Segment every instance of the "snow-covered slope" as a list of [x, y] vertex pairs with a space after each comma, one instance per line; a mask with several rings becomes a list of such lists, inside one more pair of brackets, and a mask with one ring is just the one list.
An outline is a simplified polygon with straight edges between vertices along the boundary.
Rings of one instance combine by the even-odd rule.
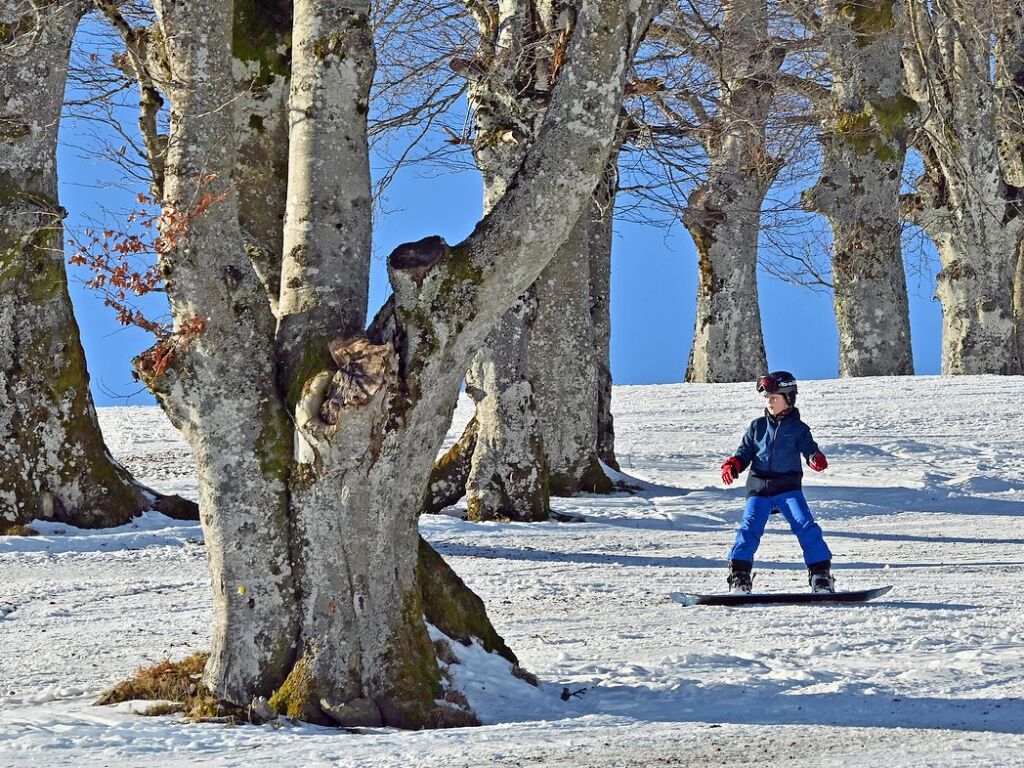
[[[37, 539], [0, 538], [0, 766], [196, 765], [511, 766], [773, 765], [798, 766], [1024, 766], [1024, 447], [1024, 377], [936, 377], [803, 382], [799, 406], [832, 466], [826, 473], [805, 477], [806, 493], [835, 555], [834, 572], [842, 589], [893, 584], [890, 595], [865, 605], [742, 608], [683, 607], [671, 600], [673, 592], [724, 590], [724, 558], [743, 503], [743, 489], [720, 487], [718, 468], [761, 405], [749, 385], [677, 385], [615, 388], [617, 447], [624, 471], [647, 482], [641, 494], [557, 500], [556, 508], [585, 515], [586, 524], [468, 524], [451, 515], [423, 519], [421, 530], [484, 599], [499, 631], [543, 685], [534, 690], [509, 678], [482, 654], [467, 652], [458, 674], [486, 727], [431, 733], [380, 731], [358, 735], [306, 726], [221, 727], [134, 716], [129, 707], [91, 708], [95, 695], [140, 665], [206, 648], [211, 608], [199, 527], [150, 514], [121, 529], [91, 533], [48, 524]], [[196, 495], [188, 448], [155, 408], [101, 409], [101, 421], [115, 454], [143, 480], [164, 491]], [[760, 590], [806, 589], [798, 546], [781, 519], [774, 517], [761, 547], [755, 585]], [[450, 438], [457, 437], [470, 410], [461, 405]], [[562, 702], [562, 687], [584, 692]]]

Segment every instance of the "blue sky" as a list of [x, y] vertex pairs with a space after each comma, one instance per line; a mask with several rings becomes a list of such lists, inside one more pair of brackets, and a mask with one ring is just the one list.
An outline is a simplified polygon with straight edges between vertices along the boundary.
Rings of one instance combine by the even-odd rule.
[[[696, 280], [695, 258], [691, 241], [680, 224], [665, 228], [622, 221], [616, 225], [612, 279], [612, 367], [616, 384], [667, 383], [682, 381], [693, 333]], [[371, 315], [389, 293], [383, 259], [396, 245], [436, 233], [454, 244], [471, 232], [481, 209], [481, 183], [477, 172], [470, 170], [444, 175], [410, 168], [403, 170], [386, 192], [385, 213], [377, 219], [371, 280]], [[770, 369], [788, 369], [802, 379], [834, 378], [838, 371], [837, 334], [830, 294], [794, 286], [762, 273], [759, 284], [762, 320]], [[92, 377], [93, 392], [97, 405], [152, 404], [152, 397], [131, 380], [130, 359], [151, 344], [150, 336], [136, 329], [122, 329], [97, 294], [82, 287], [89, 274], [80, 268], [70, 268], [71, 292]], [[59, 156], [62, 204], [70, 211], [66, 224], [71, 231], [103, 217], [103, 212], [130, 209], [135, 192], [120, 188], [118, 172], [107, 163], [84, 157], [81, 149], [62, 143]], [[909, 281], [915, 366], [918, 374], [939, 373], [941, 322], [940, 304], [932, 300], [933, 279], [921, 280], [912, 276]], [[68, 120], [63, 133], [74, 144], [77, 127]], [[934, 275], [938, 266], [932, 263], [926, 274]]]

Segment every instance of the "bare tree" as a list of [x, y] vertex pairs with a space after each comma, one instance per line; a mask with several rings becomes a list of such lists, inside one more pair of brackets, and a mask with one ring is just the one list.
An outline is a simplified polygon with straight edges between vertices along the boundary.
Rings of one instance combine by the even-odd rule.
[[[1006, 9], [1002, 24], [997, 29], [995, 83], [998, 95], [999, 111], [999, 120], [1002, 126], [1000, 134], [1000, 159], [1009, 181], [1019, 190], [1024, 188], [1024, 9], [1018, 3]], [[1024, 238], [1018, 245], [1014, 283], [1014, 312], [1018, 349], [1024, 367]]]
[[[599, 448], [611, 464], [615, 464], [610, 406], [609, 311], [611, 224], [615, 184], [606, 182], [570, 236], [515, 311], [497, 327], [467, 376], [468, 391], [477, 398], [480, 431], [467, 489], [470, 517], [505, 516], [515, 519], [546, 519], [549, 492], [567, 496], [579, 491], [608, 492], [614, 488], [599, 464]], [[473, 3], [480, 29], [480, 49], [474, 61], [458, 64], [467, 75], [476, 124], [474, 154], [485, 180], [485, 194], [500, 193], [536, 130], [564, 55], [578, 3]], [[615, 177], [613, 161], [605, 175]]]
[[[442, 600], [456, 590], [440, 558], [422, 557], [416, 526], [433, 461], [448, 426], [464, 370], [489, 330], [539, 274], [581, 215], [604, 168], [615, 133], [629, 51], [654, 9], [605, 0], [584, 3], [544, 122], [510, 187], [466, 241], [453, 247], [434, 237], [398, 248], [388, 260], [394, 294], [364, 334], [330, 343], [334, 365], [306, 382], [293, 416], [280, 389], [274, 319], [261, 284], [246, 259], [231, 176], [237, 140], [233, 118], [223, 107], [232, 99], [231, 4], [226, 0], [158, 1], [156, 7], [171, 77], [166, 87], [173, 105], [164, 190], [164, 228], [175, 244], [161, 256], [176, 327], [200, 327], [176, 348], [168, 367], [157, 371], [140, 360], [141, 373], [193, 447], [197, 462], [205, 532], [214, 578], [216, 624], [206, 682], [219, 699], [242, 707], [263, 695], [278, 712], [322, 722], [376, 722], [413, 727], [449, 721], [459, 713], [436, 704], [441, 681], [422, 615], [433, 595]], [[367, 60], [361, 51], [331, 46], [331, 34], [341, 34], [347, 46], [367, 46], [368, 4], [341, 3], [350, 13], [342, 28], [327, 29], [293, 51], [293, 67], [305, 56], [320, 79]], [[494, 635], [479, 604], [449, 603], [440, 629], [452, 637]], [[296, 5], [296, 27], [314, 27], [327, 9], [314, 2]], [[342, 292], [342, 270], [324, 279]], [[482, 638], [492, 650], [505, 650], [495, 636]], [[359, 110], [358, 95], [351, 92], [345, 110]], [[365, 155], [368, 146], [352, 143], [351, 153]]]
[[[531, 287], [500, 320], [475, 356], [466, 376], [467, 391], [476, 403], [477, 437], [466, 488], [469, 519], [547, 520], [549, 512], [548, 468], [529, 370], [529, 354], [538, 306], [537, 288]], [[471, 61], [454, 61], [454, 68], [466, 75], [475, 124], [473, 154], [484, 181], [484, 209], [487, 213], [507, 190], [540, 126], [555, 79], [555, 52], [559, 39], [566, 41], [571, 17], [551, 3], [519, 2], [488, 2], [467, 2], [480, 31], [477, 53]]]
[[935, 241], [942, 265], [936, 293], [943, 306], [942, 372], [949, 374], [1018, 373], [1022, 370], [1014, 317], [1013, 282], [1024, 226], [1019, 152], [1005, 150], [1020, 145], [1020, 122], [1006, 116], [1020, 114], [1019, 88], [1009, 87], [1015, 71], [1019, 72], [1021, 14], [1019, 5], [1009, 0], [907, 0], [910, 40], [904, 51], [909, 93], [918, 104], [921, 126], [914, 141], [925, 160], [925, 170], [914, 193], [903, 197], [905, 214]]
[[0, 136], [4, 151], [0, 160], [0, 250], [3, 267], [0, 271], [0, 395], [0, 530], [38, 518], [56, 520], [88, 527], [119, 525], [139, 512], [154, 506], [178, 516], [195, 516], [195, 506], [176, 497], [165, 498], [138, 484], [110, 455], [102, 440], [89, 387], [89, 377], [68, 292], [64, 260], [63, 208], [58, 204], [56, 154], [61, 111], [71, 45], [80, 20], [91, 4], [74, 0], [46, 3], [11, 0], [0, 5]]
[[[535, 289], [522, 294], [496, 325], [473, 360], [466, 377], [467, 391], [476, 403], [477, 437], [466, 485], [468, 516], [477, 520], [504, 517], [517, 520], [547, 520], [549, 512], [547, 470], [532, 386], [528, 376], [528, 354], [537, 306]], [[505, 193], [538, 129], [552, 85], [550, 36], [556, 34], [553, 3], [543, 9], [533, 2], [494, 2], [466, 3], [476, 19], [479, 33], [478, 51], [472, 62], [455, 62], [455, 69], [465, 72], [469, 83], [468, 95], [475, 119], [473, 154], [484, 181], [484, 212], [489, 212]]]
[[832, 230], [832, 280], [835, 310], [839, 331], [839, 368], [841, 376], [902, 375], [913, 373], [908, 299], [901, 247], [902, 221], [899, 211], [901, 176], [911, 119], [916, 115], [916, 104], [905, 94], [900, 56], [905, 33], [901, 0], [864, 0], [856, 4], [842, 0], [823, 0], [816, 33], [827, 53], [833, 81], [827, 98], [817, 102], [822, 115], [823, 164], [817, 184], [804, 195], [805, 206], [828, 217]]
[[[649, 45], [638, 61], [638, 80], [624, 190], [637, 200], [629, 215], [644, 218], [665, 214], [683, 221], [695, 244], [698, 264], [698, 289], [694, 339], [686, 374], [688, 381], [731, 381], [748, 379], [766, 368], [757, 286], [759, 261], [770, 271], [798, 271], [802, 266], [785, 265], [794, 215], [801, 208], [794, 190], [810, 170], [810, 103], [823, 89], [805, 70], [817, 75], [821, 65], [809, 54], [815, 44], [806, 24], [796, 21], [788, 5], [749, 0], [674, 3], [652, 28]], [[773, 186], [783, 194], [768, 196]]]
[[590, 309], [594, 340], [594, 349], [597, 384], [597, 427], [596, 452], [599, 459], [613, 469], [620, 470], [615, 451], [614, 422], [611, 409], [612, 397], [612, 377], [610, 353], [611, 333], [611, 280], [614, 211], [619, 181], [618, 154], [616, 150], [595, 193], [589, 216], [587, 251], [589, 255]]
[[[770, 37], [767, 0], [727, 0], [715, 20], [682, 18], [675, 27], [688, 37], [694, 49], [702, 48], [717, 77], [718, 103], [714, 118], [705, 122], [704, 144], [708, 159], [707, 177], [689, 196], [683, 220], [696, 245], [698, 260], [698, 282], [696, 328], [685, 380], [692, 382], [718, 382], [748, 380], [767, 368], [760, 318], [757, 287], [757, 247], [762, 202], [780, 167], [767, 150], [765, 131], [774, 88], [772, 83], [784, 60], [785, 50]], [[708, 33], [714, 23], [714, 34]]]

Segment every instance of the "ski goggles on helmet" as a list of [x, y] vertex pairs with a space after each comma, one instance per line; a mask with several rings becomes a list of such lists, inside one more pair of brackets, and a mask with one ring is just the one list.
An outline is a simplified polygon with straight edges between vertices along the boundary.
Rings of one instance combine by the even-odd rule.
[[793, 379], [784, 379], [769, 375], [762, 375], [756, 381], [756, 391], [759, 393], [766, 393], [770, 394], [778, 392], [782, 390], [795, 387], [796, 383]]

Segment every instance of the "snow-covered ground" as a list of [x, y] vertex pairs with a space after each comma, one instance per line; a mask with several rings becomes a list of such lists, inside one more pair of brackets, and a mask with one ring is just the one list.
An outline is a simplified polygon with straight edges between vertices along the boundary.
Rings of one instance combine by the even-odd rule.
[[[151, 514], [113, 531], [87, 532], [47, 524], [38, 538], [0, 538], [0, 766], [73, 766], [602, 766], [1024, 766], [1024, 377], [918, 378], [805, 382], [798, 405], [832, 465], [826, 473], [806, 477], [806, 491], [832, 549], [840, 589], [893, 585], [892, 593], [870, 604], [729, 608], [680, 606], [673, 593], [724, 590], [724, 558], [743, 503], [742, 489], [720, 487], [718, 467], [761, 406], [750, 385], [677, 385], [615, 388], [617, 446], [624, 471], [648, 483], [642, 494], [556, 500], [556, 508], [585, 515], [585, 524], [468, 524], [448, 515], [424, 518], [420, 529], [485, 601], [497, 629], [543, 685], [535, 690], [497, 673], [470, 652], [459, 674], [485, 727], [418, 734], [385, 730], [356, 734], [306, 726], [183, 725], [171, 717], [145, 718], [121, 707], [90, 707], [98, 693], [141, 665], [207, 648], [211, 608], [200, 528]], [[101, 420], [115, 454], [143, 480], [164, 491], [196, 495], [188, 448], [155, 408], [101, 409]], [[774, 517], [762, 545], [755, 584], [761, 590], [806, 589], [798, 547], [783, 521]], [[469, 415], [464, 403], [457, 414], [452, 439]], [[562, 687], [586, 692], [562, 702]]]

